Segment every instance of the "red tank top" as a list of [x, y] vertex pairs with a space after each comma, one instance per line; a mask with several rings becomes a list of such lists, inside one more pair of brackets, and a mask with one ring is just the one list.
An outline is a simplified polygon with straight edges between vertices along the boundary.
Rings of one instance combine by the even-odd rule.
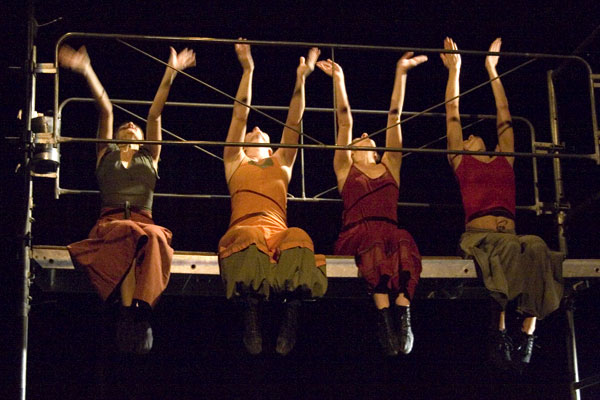
[[362, 172], [352, 164], [341, 194], [344, 203], [343, 222], [343, 231], [356, 224], [366, 220], [379, 220], [397, 223], [397, 204], [399, 192], [398, 185], [386, 166], [386, 172], [378, 178], [372, 179]]
[[463, 155], [461, 162], [455, 172], [461, 191], [465, 215], [465, 223], [482, 216], [489, 215], [505, 216], [514, 219], [516, 206], [515, 193], [515, 175], [512, 167], [505, 157], [498, 157], [488, 163], [480, 161], [470, 155]]

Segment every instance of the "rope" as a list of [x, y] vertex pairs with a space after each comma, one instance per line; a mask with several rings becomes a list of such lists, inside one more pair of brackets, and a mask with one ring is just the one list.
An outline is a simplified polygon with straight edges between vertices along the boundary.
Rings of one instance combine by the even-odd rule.
[[128, 43], [120, 39], [115, 39], [119, 42], [158, 62], [172, 69], [218, 93], [237, 103], [242, 105], [279, 124], [301, 135], [310, 139], [317, 144], [324, 144], [324, 143], [301, 131], [292, 127], [262, 111], [248, 104], [244, 103], [223, 91], [197, 78], [190, 74], [171, 66], [167, 63], [160, 59]]
[[[146, 119], [123, 107], [113, 103], [113, 106], [118, 109], [147, 123]], [[193, 147], [213, 157], [222, 161], [224, 159], [211, 152], [197, 145], [193, 145]], [[185, 139], [173, 133], [166, 129], [161, 127], [161, 130], [171, 136], [183, 142], [187, 141]]]
[[454, 97], [443, 102], [437, 104], [426, 109], [411, 116], [404, 120], [376, 131], [368, 135], [367, 138], [370, 138], [378, 134], [396, 126], [400, 125], [424, 114], [432, 110], [444, 105], [476, 90], [490, 83], [495, 80], [514, 72], [523, 67], [537, 60], [535, 58], [526, 61], [523, 63], [503, 73], [498, 75], [496, 78], [490, 79]]

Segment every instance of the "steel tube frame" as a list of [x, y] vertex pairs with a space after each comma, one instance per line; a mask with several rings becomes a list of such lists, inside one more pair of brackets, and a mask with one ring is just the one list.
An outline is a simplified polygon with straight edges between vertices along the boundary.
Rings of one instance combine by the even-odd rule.
[[[22, 348], [20, 398], [25, 400], [29, 299], [30, 268], [29, 261], [33, 197], [31, 175], [29, 169], [29, 159], [32, 143], [31, 136], [31, 118], [35, 103], [35, 74], [34, 69], [35, 61], [35, 22], [33, 18], [33, 2], [29, 0], [28, 5], [27, 70], [26, 88], [25, 127], [22, 138], [26, 145], [23, 168], [28, 168], [25, 172], [24, 187], [26, 199], [20, 257], [22, 258], [22, 302], [19, 313], [22, 323]], [[543, 158], [547, 157], [554, 158], [554, 164], [556, 197], [558, 205], [563, 197], [560, 158], [592, 158], [600, 165], [600, 146], [597, 134], [597, 123], [593, 82], [591, 68], [582, 57], [536, 53], [501, 52], [502, 57], [521, 57], [574, 60], [583, 63], [589, 76], [591, 111], [595, 145], [595, 155], [547, 154], [477, 152], [472, 154]], [[452, 51], [440, 49], [388, 46], [374, 46], [321, 43], [268, 41], [247, 40], [246, 44], [268, 46], [313, 47], [330, 48], [333, 54], [334, 49], [405, 52], [414, 51], [425, 53], [452, 53], [476, 55], [495, 55], [499, 53], [466, 50]], [[58, 40], [55, 49], [55, 66], [58, 72], [58, 47], [68, 38], [116, 39], [218, 43], [229, 44], [238, 43], [239, 40], [209, 38], [203, 37], [177, 37], [134, 35], [81, 33], [67, 33]], [[134, 143], [131, 141], [60, 138], [59, 111], [59, 75], [56, 71], [54, 85], [54, 139], [56, 144], [63, 142], [124, 143]], [[430, 149], [398, 149], [376, 148], [376, 150], [413, 152], [415, 153], [466, 154], [471, 152]], [[297, 146], [273, 144], [273, 147], [289, 147], [319, 149], [358, 149], [354, 146], [301, 145]], [[572, 337], [569, 341], [575, 356], [574, 373], [575, 382], [578, 378], [573, 319], [572, 311], [567, 316]], [[225, 142], [191, 141], [185, 144], [196, 144], [208, 146], [223, 146]], [[551, 113], [555, 112], [555, 102], [553, 90], [549, 88]], [[553, 144], [558, 145], [558, 130], [553, 126], [552, 131]], [[249, 143], [227, 143], [228, 146], [249, 146]], [[579, 389], [572, 389], [572, 397], [579, 399]], [[155, 144], [181, 144], [181, 142], [165, 141]], [[534, 163], [534, 180], [537, 180], [537, 168]], [[555, 124], [556, 115], [553, 113], [551, 125]], [[539, 206], [537, 199], [538, 192], [536, 187], [536, 207]], [[328, 201], [328, 199], [314, 199], [314, 201]], [[551, 85], [551, 74], [549, 74], [549, 85]], [[535, 143], [532, 135], [532, 145]], [[57, 182], [59, 174], [57, 170]]]
[[33, 147], [33, 135], [31, 131], [31, 119], [34, 111], [36, 82], [35, 75], [36, 51], [34, 43], [36, 34], [37, 24], [34, 18], [33, 0], [28, 0], [27, 5], [27, 27], [26, 60], [24, 65], [25, 75], [25, 101], [23, 117], [24, 127], [21, 136], [23, 148], [23, 157], [19, 172], [23, 177], [22, 220], [20, 230], [20, 247], [17, 259], [17, 267], [20, 268], [18, 282], [18, 303], [16, 319], [20, 325], [20, 338], [17, 342], [19, 347], [14, 349], [20, 353], [18, 359], [19, 368], [18, 389], [16, 393], [12, 393], [12, 386], [8, 387], [9, 396], [15, 395], [20, 400], [26, 400], [27, 368], [29, 316], [30, 306], [30, 296], [31, 272], [30, 268], [31, 248], [31, 233], [33, 198], [33, 182], [30, 169]]
[[[167, 102], [166, 106], [177, 106], [197, 108], [233, 108], [233, 104], [211, 103], [175, 102]], [[533, 184], [535, 204], [535, 211], [539, 216], [541, 213], [541, 203], [539, 200], [537, 166], [533, 158]], [[62, 114], [65, 107], [73, 102], [94, 102], [95, 100], [91, 98], [70, 97], [61, 102], [58, 108], [58, 122], [62, 123]], [[287, 145], [292, 147], [297, 146], [301, 148], [301, 156], [300, 163], [301, 169], [302, 191], [301, 198], [307, 200], [305, 188], [305, 177], [303, 147], [302, 135], [300, 145]], [[532, 123], [526, 118], [518, 116], [513, 116], [513, 120], [523, 122], [528, 128], [530, 132], [532, 150], [534, 148], [535, 140], [535, 130]], [[445, 118], [445, 113], [441, 113], [429, 112], [425, 113], [413, 112], [403, 112], [403, 115], [407, 115], [412, 116], [416, 115], [434, 118]], [[111, 101], [115, 104], [139, 104], [150, 105], [151, 101], [144, 100], [116, 99]], [[476, 114], [461, 114], [461, 118], [485, 119], [496, 120], [496, 115]], [[358, 114], [378, 114], [387, 115], [387, 111], [381, 110], [357, 109], [352, 112]], [[60, 181], [56, 178], [55, 185], [55, 197], [57, 198], [68, 190], [70, 195], [75, 192], [73, 190], [60, 188]], [[307, 107], [306, 112], [326, 112], [335, 114], [335, 108], [311, 107]], [[287, 110], [288, 106], [278, 106], [260, 105], [253, 107], [264, 110]], [[334, 129], [334, 141], [337, 141], [337, 136]], [[408, 152], [411, 149], [403, 148], [404, 152]], [[526, 209], [532, 209], [531, 206], [526, 206]], [[406, 205], [410, 203], [403, 204], [399, 203], [399, 205]], [[279, 146], [274, 143], [273, 147]], [[146, 120], [138, 116], [142, 120]]]

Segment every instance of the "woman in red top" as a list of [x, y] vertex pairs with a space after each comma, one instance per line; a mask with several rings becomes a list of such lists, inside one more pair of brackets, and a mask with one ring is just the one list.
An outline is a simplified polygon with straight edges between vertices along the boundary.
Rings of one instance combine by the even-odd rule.
[[[550, 251], [542, 239], [532, 235], [518, 236], [515, 232], [515, 178], [513, 170], [514, 157], [449, 154], [448, 159], [454, 170], [460, 186], [465, 213], [466, 232], [460, 238], [460, 247], [468, 255], [473, 257], [479, 266], [485, 286], [490, 292], [493, 308], [490, 347], [491, 361], [499, 367], [507, 368], [512, 360], [525, 364], [529, 363], [533, 347], [536, 322], [558, 308], [562, 296], [561, 271], [562, 254]], [[471, 135], [464, 141], [459, 113], [459, 79], [461, 60], [460, 54], [442, 53], [441, 58], [449, 73], [446, 91], [447, 146], [449, 150], [485, 151], [486, 147], [482, 137]], [[498, 143], [494, 151], [514, 152], [514, 134], [507, 99], [496, 69], [499, 56], [486, 56], [485, 66], [490, 78], [497, 110], [497, 131]], [[505, 310], [507, 303], [512, 300], [517, 300], [517, 309], [524, 317], [513, 354], [512, 338], [506, 333]], [[490, 45], [489, 52], [499, 52], [502, 40], [498, 38]], [[449, 38], [445, 38], [444, 49], [457, 50], [457, 45]]]
[[[355, 256], [357, 265], [362, 276], [366, 281], [378, 311], [378, 338], [386, 355], [395, 356], [400, 352], [407, 354], [411, 351], [414, 340], [410, 324], [410, 303], [421, 272], [421, 257], [412, 237], [408, 232], [397, 227], [397, 202], [399, 191], [402, 154], [398, 152], [385, 152], [379, 164], [376, 151], [363, 151], [337, 150], [334, 157], [334, 168], [340, 193], [344, 202], [343, 227], [335, 247], [336, 254]], [[407, 71], [427, 60], [426, 56], [413, 57], [411, 53], [406, 53], [398, 61], [387, 126], [386, 147], [402, 147], [402, 137], [399, 123], [404, 99]], [[342, 68], [331, 60], [317, 62], [317, 66], [333, 78], [337, 103], [337, 114], [339, 126], [337, 144], [346, 146], [351, 143], [353, 122], [347, 96]], [[353, 143], [358, 146], [375, 147], [375, 142], [364, 133]], [[391, 303], [395, 306], [397, 320], [394, 325], [390, 311]]]

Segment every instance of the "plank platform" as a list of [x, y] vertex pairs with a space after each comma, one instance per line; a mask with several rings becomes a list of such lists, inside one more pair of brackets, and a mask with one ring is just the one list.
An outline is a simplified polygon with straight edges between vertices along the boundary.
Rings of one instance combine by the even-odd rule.
[[[475, 298], [486, 297], [486, 293], [477, 277], [477, 271], [473, 260], [456, 257], [423, 257], [423, 269], [419, 286], [416, 295], [421, 298]], [[175, 251], [171, 268], [172, 273], [169, 285], [165, 294], [180, 295], [194, 295], [223, 296], [223, 288], [219, 273], [218, 259], [216, 253], [181, 251]], [[35, 282], [46, 291], [61, 292], [86, 292], [92, 290], [85, 274], [80, 271], [75, 271], [66, 247], [41, 245], [32, 247], [31, 259], [35, 262], [34, 266]], [[363, 297], [365, 292], [362, 280], [358, 279], [358, 271], [353, 257], [335, 256], [327, 256], [327, 273], [329, 281], [328, 297]], [[567, 279], [577, 279], [600, 278], [600, 259], [566, 259], [563, 264], [563, 277]]]

